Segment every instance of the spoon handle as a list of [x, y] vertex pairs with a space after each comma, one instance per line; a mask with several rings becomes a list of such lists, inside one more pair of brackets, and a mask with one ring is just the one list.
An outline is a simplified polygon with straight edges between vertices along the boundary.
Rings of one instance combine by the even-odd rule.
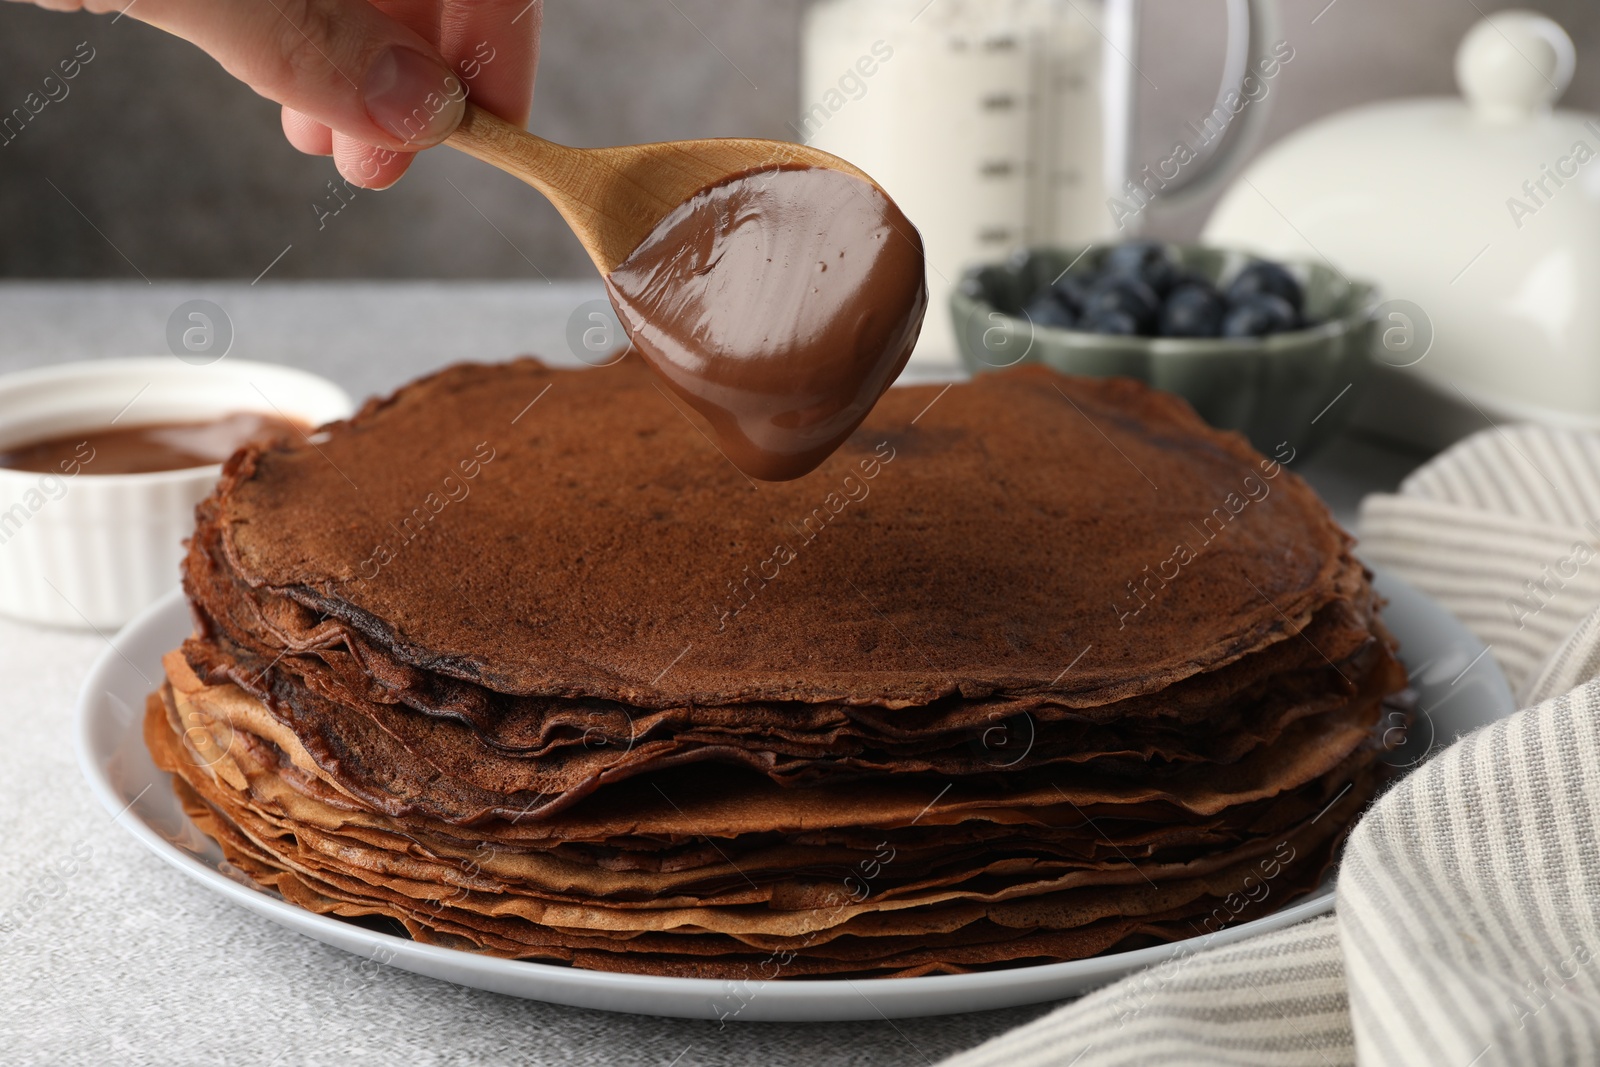
[[584, 168], [586, 152], [543, 139], [468, 102], [461, 123], [444, 143], [520, 178], [552, 198], [563, 192], [567, 183], [561, 178]]
[[554, 205], [585, 246], [604, 274], [616, 264], [602, 261], [599, 254], [606, 218], [596, 178], [596, 152], [566, 146], [541, 138], [468, 102], [462, 122], [444, 143], [512, 175], [538, 190]]
[[700, 140], [582, 149], [547, 141], [491, 114], [468, 101], [462, 122], [444, 143], [512, 175], [539, 191], [556, 207], [603, 275], [608, 275], [644, 241], [662, 219], [696, 193], [746, 172], [785, 167], [821, 167], [846, 172], [870, 183], [872, 179], [847, 162], [805, 145], [741, 138]]

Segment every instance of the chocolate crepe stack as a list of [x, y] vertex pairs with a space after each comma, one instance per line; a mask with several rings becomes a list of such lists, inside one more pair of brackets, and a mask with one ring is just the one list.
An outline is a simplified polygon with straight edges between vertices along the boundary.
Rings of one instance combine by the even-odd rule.
[[1200, 421], [1182, 401], [1128, 381], [1075, 379], [1028, 367], [953, 386], [893, 389], [843, 449], [807, 478], [775, 485], [748, 482], [631, 358], [605, 370], [555, 371], [534, 361], [450, 367], [298, 445], [239, 452], [199, 514], [185, 569], [197, 634], [167, 659], [167, 683], [149, 704], [146, 739], [194, 819], [243, 875], [318, 913], [397, 920], [417, 940], [500, 955], [639, 973], [732, 978], [915, 975], [1078, 958], [1121, 946], [1192, 936], [1272, 910], [1316, 884], [1380, 777], [1382, 706], [1406, 682], [1349, 539], [1298, 477]]

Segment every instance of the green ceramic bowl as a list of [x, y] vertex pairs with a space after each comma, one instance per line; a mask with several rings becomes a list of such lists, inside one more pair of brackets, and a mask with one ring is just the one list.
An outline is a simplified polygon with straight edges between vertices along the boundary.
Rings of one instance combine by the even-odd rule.
[[[1164, 338], [1113, 336], [1034, 325], [1021, 310], [1038, 290], [1065, 272], [1092, 275], [1110, 246], [1082, 248], [1038, 248], [1021, 251], [1005, 263], [969, 269], [950, 299], [962, 361], [975, 374], [1036, 361], [1065, 374], [1130, 377], [1184, 397], [1212, 426], [1241, 431], [1258, 450], [1270, 454], [1284, 441], [1303, 456], [1327, 440], [1349, 414], [1368, 369], [1376, 289], [1369, 283], [1346, 280], [1323, 263], [1282, 262], [1305, 288], [1307, 317], [1319, 325], [1258, 339]], [[1170, 246], [1171, 253], [1187, 269], [1224, 286], [1253, 257], [1242, 252], [1195, 246]]]

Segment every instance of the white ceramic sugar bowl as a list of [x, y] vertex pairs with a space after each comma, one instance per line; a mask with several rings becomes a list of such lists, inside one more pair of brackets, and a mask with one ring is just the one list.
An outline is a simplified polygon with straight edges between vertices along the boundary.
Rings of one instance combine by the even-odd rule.
[[1600, 223], [1600, 117], [1553, 108], [1575, 71], [1574, 44], [1558, 24], [1534, 12], [1509, 9], [1480, 22], [1463, 38], [1455, 62], [1462, 97], [1402, 100], [1353, 109], [1311, 124], [1263, 154], [1219, 203], [1204, 232], [1207, 243], [1250, 247], [1281, 258], [1323, 258], [1348, 275], [1374, 278], [1386, 296], [1401, 302], [1397, 318], [1380, 308], [1387, 348], [1376, 353], [1395, 389], [1412, 388], [1453, 404], [1483, 425], [1482, 416], [1600, 426]]

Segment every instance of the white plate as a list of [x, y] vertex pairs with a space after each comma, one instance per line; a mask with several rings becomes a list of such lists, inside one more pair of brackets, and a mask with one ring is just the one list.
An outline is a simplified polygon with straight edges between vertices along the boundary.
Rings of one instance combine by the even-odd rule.
[[[1048, 1001], [1086, 991], [1133, 971], [1203, 947], [1231, 943], [1332, 910], [1332, 884], [1266, 917], [1199, 938], [1077, 961], [971, 974], [896, 979], [741, 982], [632, 975], [506, 960], [422, 944], [300, 909], [223, 873], [221, 851], [183, 816], [166, 774], [155, 769], [140, 735], [144, 701], [161, 677], [160, 657], [191, 632], [187, 605], [176, 592], [127, 625], [88, 676], [77, 708], [79, 763], [96, 796], [119, 823], [161, 858], [217, 894], [299, 933], [416, 973], [504, 994], [581, 1007], [679, 1017], [749, 1021], [834, 1021], [958, 1013]], [[1421, 694], [1419, 721], [1395, 760], [1411, 766], [1461, 734], [1511, 713], [1515, 708], [1508, 685], [1482, 644], [1441, 608], [1402, 582], [1380, 572], [1376, 587], [1391, 600], [1385, 615]]]

